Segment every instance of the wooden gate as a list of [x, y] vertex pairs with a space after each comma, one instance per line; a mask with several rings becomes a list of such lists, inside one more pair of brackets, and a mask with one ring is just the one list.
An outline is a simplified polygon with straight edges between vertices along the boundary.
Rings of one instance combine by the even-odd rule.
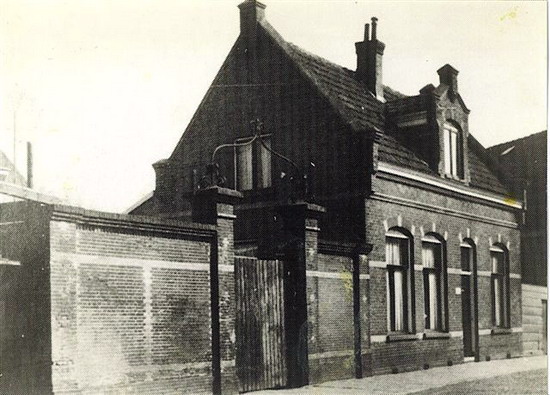
[[235, 262], [236, 300], [237, 304], [236, 321], [236, 334], [237, 350], [236, 355], [237, 373], [239, 380], [239, 391], [243, 392], [274, 388], [280, 388], [286, 386], [286, 376], [284, 324], [283, 262], [251, 258], [237, 257]]

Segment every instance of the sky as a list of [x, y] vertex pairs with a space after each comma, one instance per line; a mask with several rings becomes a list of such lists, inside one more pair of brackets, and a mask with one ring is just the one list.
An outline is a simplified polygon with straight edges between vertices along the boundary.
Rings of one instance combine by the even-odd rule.
[[[62, 198], [69, 204], [105, 211], [121, 212], [154, 189], [155, 177], [151, 164], [170, 155], [239, 34], [239, 1], [219, 0], [0, 0], [0, 149], [16, 162], [22, 173], [26, 167], [26, 141], [33, 143], [35, 189]], [[356, 69], [354, 42], [362, 40], [364, 25], [373, 16], [378, 17], [378, 38], [386, 44], [383, 62], [383, 83], [412, 96], [429, 83], [438, 84], [437, 69], [448, 62], [458, 70], [458, 90], [470, 109], [469, 130], [483, 145], [489, 146], [546, 130], [547, 50], [547, 9], [544, 1], [396, 1], [374, 2], [345, 0], [335, 1], [289, 1], [265, 0], [267, 19], [284, 38], [309, 51], [350, 69]]]

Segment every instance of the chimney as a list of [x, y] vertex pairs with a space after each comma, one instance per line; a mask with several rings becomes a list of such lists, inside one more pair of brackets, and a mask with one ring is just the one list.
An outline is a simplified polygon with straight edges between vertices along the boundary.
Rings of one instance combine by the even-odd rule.
[[264, 19], [266, 6], [258, 1], [254, 0], [246, 0], [238, 6], [240, 10], [240, 25], [241, 35], [249, 37], [254, 37], [256, 33], [257, 22]]
[[382, 59], [385, 47], [385, 44], [377, 39], [377, 17], [371, 18], [372, 26], [369, 33], [369, 24], [365, 25], [364, 41], [356, 43], [357, 64], [356, 77], [365, 83], [368, 90], [380, 100], [384, 100], [384, 96], [382, 78]]
[[449, 95], [452, 100], [458, 92], [457, 79], [458, 71], [450, 65], [446, 64], [437, 71], [440, 79], [440, 84], [444, 84], [449, 86]]

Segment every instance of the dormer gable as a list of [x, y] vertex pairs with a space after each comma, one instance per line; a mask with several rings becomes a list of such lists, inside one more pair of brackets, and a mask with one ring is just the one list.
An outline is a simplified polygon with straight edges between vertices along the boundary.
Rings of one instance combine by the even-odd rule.
[[436, 87], [430, 83], [420, 90], [419, 95], [400, 98], [388, 103], [386, 110], [389, 131], [394, 137], [417, 155], [428, 164], [432, 171], [442, 177], [469, 184], [470, 178], [468, 163], [468, 115], [470, 111], [466, 106], [458, 91], [457, 69], [447, 64], [438, 70], [440, 84]]
[[468, 116], [470, 112], [459, 94], [457, 76], [459, 71], [447, 63], [436, 72], [439, 74], [440, 82], [439, 86], [432, 91], [435, 105], [435, 111], [434, 118], [435, 122], [434, 127], [437, 137], [439, 143], [437, 152], [439, 153], [437, 171], [443, 177], [467, 183], [469, 183], [470, 179], [468, 160], [468, 139], [469, 133]]

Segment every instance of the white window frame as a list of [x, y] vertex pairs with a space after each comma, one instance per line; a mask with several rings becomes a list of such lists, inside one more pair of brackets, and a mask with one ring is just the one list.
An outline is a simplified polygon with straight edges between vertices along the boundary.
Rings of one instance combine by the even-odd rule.
[[[445, 318], [446, 309], [444, 296], [445, 272], [446, 269], [443, 243], [433, 235], [428, 235], [422, 238], [422, 259], [423, 273], [425, 329], [433, 331], [446, 331]], [[438, 249], [439, 257], [434, 254]]]
[[[272, 187], [272, 167], [271, 152], [264, 147], [259, 141], [254, 141], [253, 143], [242, 146], [238, 146], [234, 148], [234, 184], [236, 189], [240, 191], [246, 191], [254, 189], [260, 189]], [[271, 149], [271, 134], [260, 135], [266, 145]], [[250, 140], [250, 136], [245, 138], [240, 138], [235, 140], [235, 144], [240, 144]], [[246, 166], [241, 158], [245, 156]], [[242, 178], [242, 173], [246, 173], [246, 178]]]
[[[499, 328], [510, 328], [509, 315], [509, 302], [510, 298], [509, 293], [509, 272], [507, 251], [497, 246], [492, 246], [490, 249], [491, 263], [491, 291], [493, 326]], [[498, 257], [501, 257], [501, 265], [499, 268]]]
[[[409, 237], [399, 231], [391, 230], [385, 234], [386, 259], [387, 273], [387, 312], [388, 332], [411, 333], [413, 329], [412, 301], [411, 260], [411, 241]], [[391, 244], [397, 243], [397, 260], [389, 258], [396, 255], [391, 252]], [[406, 251], [401, 251], [403, 247]], [[405, 256], [405, 260], [401, 259]]]
[[461, 164], [460, 157], [461, 150], [460, 144], [459, 131], [456, 127], [449, 123], [444, 123], [444, 169], [445, 173], [454, 177], [459, 178], [461, 173], [459, 168], [460, 162]]

